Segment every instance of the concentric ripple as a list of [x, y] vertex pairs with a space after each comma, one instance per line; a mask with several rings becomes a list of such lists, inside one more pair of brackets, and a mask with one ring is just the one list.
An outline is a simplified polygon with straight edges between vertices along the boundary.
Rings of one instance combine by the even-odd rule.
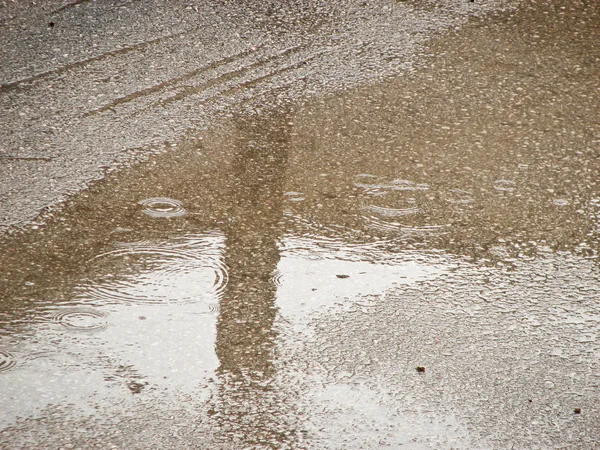
[[510, 180], [499, 179], [494, 182], [494, 189], [501, 192], [512, 192], [514, 191], [516, 187], [516, 183], [514, 181]]
[[[280, 248], [281, 254], [285, 257], [301, 258], [314, 261], [318, 260], [329, 259], [339, 261], [365, 261], [374, 263], [379, 262], [388, 262], [396, 257], [393, 253], [389, 252], [390, 242], [381, 240], [374, 243], [349, 243], [339, 239], [316, 234], [309, 234], [299, 235], [287, 234], [280, 243]], [[274, 274], [273, 280], [279, 287], [283, 286], [284, 275], [279, 269]], [[390, 245], [394, 250], [398, 248], [394, 245]]]
[[372, 205], [368, 205], [363, 208], [367, 212], [383, 217], [398, 217], [418, 214], [422, 213], [422, 210], [418, 208], [403, 208], [399, 209], [395, 208], [384, 207]]
[[370, 179], [367, 181], [374, 181], [378, 178], [372, 178], [363, 174], [360, 177], [360, 181], [354, 183], [354, 186], [362, 189], [366, 194], [376, 196], [386, 191], [422, 191], [429, 190], [430, 186], [428, 184], [416, 183], [410, 180], [398, 179], [393, 180], [390, 182], [385, 182], [387, 181], [377, 183], [373, 182], [364, 183], [365, 178]]
[[104, 314], [93, 310], [71, 309], [56, 312], [52, 315], [51, 320], [71, 330], [86, 331], [96, 331], [104, 329], [109, 325]]
[[219, 304], [217, 303], [210, 303], [212, 304], [207, 304], [207, 312], [210, 314], [218, 314], [220, 310]]
[[390, 235], [389, 234], [407, 237], [424, 237], [443, 234], [446, 234], [445, 226], [437, 225], [411, 226], [402, 223], [383, 220], [382, 218], [375, 216], [364, 217], [367, 227], [375, 231]]
[[364, 219], [368, 228], [372, 230], [389, 234], [389, 233], [396, 234], [400, 232], [401, 228], [407, 225], [397, 222], [392, 222], [383, 220], [379, 217], [375, 216], [363, 216], [363, 220]]
[[449, 197], [448, 202], [455, 204], [465, 204], [463, 205], [469, 204], [473, 202], [473, 196], [470, 192], [460, 189], [449, 189]]
[[276, 286], [279, 287], [283, 285], [283, 282], [282, 275], [277, 269], [273, 274], [271, 278], [272, 283]]
[[4, 351], [0, 351], [0, 373], [3, 372], [7, 371], [11, 369], [16, 366], [16, 361], [13, 355], [9, 353]]
[[209, 236], [190, 236], [165, 242], [150, 243], [146, 242], [127, 244], [115, 250], [97, 256], [93, 261], [96, 265], [96, 271], [99, 275], [91, 278], [81, 288], [81, 296], [104, 304], [119, 302], [155, 304], [170, 303], [193, 303], [202, 302], [211, 303], [221, 295], [227, 283], [228, 277], [227, 269], [221, 258], [224, 241], [222, 236], [211, 235]]
[[290, 192], [285, 193], [285, 195], [289, 201], [296, 202], [300, 202], [305, 200], [305, 194], [301, 192], [290, 191]]
[[187, 212], [180, 201], [165, 197], [158, 197], [156, 198], [150, 198], [140, 201], [139, 204], [143, 207], [142, 212], [151, 217], [156, 218], [170, 218], [184, 216]]

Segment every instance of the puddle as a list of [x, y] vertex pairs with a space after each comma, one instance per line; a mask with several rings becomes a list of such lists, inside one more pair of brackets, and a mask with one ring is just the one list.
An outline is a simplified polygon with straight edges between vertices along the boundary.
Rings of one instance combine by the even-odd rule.
[[62, 309], [51, 316], [51, 320], [61, 325], [70, 330], [87, 331], [96, 331], [104, 329], [108, 326], [105, 315], [98, 311], [82, 309]]
[[13, 355], [7, 352], [0, 351], [0, 372], [3, 372], [8, 371], [16, 365], [16, 363], [15, 359]]
[[[181, 447], [188, 441], [207, 448], [513, 448], [595, 448], [600, 414], [597, 404], [600, 273], [597, 261], [600, 227], [597, 148], [598, 130], [582, 119], [563, 124], [570, 130], [559, 142], [547, 131], [551, 116], [526, 116], [539, 103], [554, 108], [546, 93], [532, 88], [523, 111], [514, 109], [513, 93], [502, 91], [494, 101], [507, 107], [490, 109], [477, 84], [466, 86], [460, 76], [444, 72], [466, 93], [450, 89], [433, 76], [383, 83], [308, 104], [284, 105], [266, 114], [235, 114], [212, 129], [190, 133], [174, 151], [96, 183], [56, 217], [48, 217], [30, 233], [2, 244], [0, 370], [4, 397], [0, 421], [4, 441], [55, 446], [114, 443], [122, 448]], [[574, 98], [593, 98], [590, 85], [558, 86]], [[560, 106], [561, 117], [580, 117], [568, 102]], [[520, 112], [533, 122], [528, 129], [512, 124]], [[502, 74], [525, 83], [535, 82], [506, 69]], [[432, 126], [455, 117], [453, 126]]]
[[151, 198], [140, 201], [139, 204], [143, 207], [142, 211], [150, 217], [159, 218], [164, 218], [179, 217], [185, 215], [186, 211], [180, 201], [168, 198]]
[[300, 332], [306, 332], [309, 319], [317, 312], [322, 312], [331, 308], [341, 311], [356, 308], [370, 303], [369, 299], [382, 297], [388, 291], [421, 281], [439, 277], [452, 265], [450, 261], [434, 254], [430, 254], [390, 251], [389, 245], [371, 244], [359, 244], [349, 245], [345, 242], [332, 239], [318, 239], [299, 236], [286, 236], [281, 243], [281, 257], [277, 269], [279, 284], [276, 303], [282, 319]]
[[221, 258], [221, 251], [225, 244], [223, 236], [215, 233], [212, 235], [187, 235], [164, 242], [154, 242], [148, 241], [117, 244], [118, 248], [94, 257], [90, 264], [91, 270], [100, 276], [91, 277], [81, 286], [77, 286], [80, 293], [77, 297], [83, 302], [93, 302], [99, 304], [122, 303], [153, 303], [157, 304], [190, 302], [207, 303], [207, 310], [217, 310], [215, 305], [227, 282], [227, 270]]

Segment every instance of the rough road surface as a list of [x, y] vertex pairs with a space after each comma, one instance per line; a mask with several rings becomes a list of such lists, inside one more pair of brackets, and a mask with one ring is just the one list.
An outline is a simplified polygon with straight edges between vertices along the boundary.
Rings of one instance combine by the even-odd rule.
[[424, 43], [437, 33], [459, 26], [469, 18], [513, 5], [515, 1], [499, 0], [472, 3], [461, 0], [428, 1], [353, 0], [227, 1], [47, 1], [39, 2], [5, 2], [0, 8], [1, 40], [0, 63], [0, 230], [22, 225], [77, 191], [120, 164], [127, 164], [177, 142], [186, 131], [208, 125], [217, 116], [245, 106], [250, 109], [293, 97], [336, 92], [375, 78], [411, 71]]
[[9, 449], [108, 448], [133, 449], [600, 449], [600, 177], [600, 3], [589, 1], [462, 2], [417, 0], [386, 2], [169, 2], [47, 2], [42, 6], [8, 2], [2, 9], [3, 56], [1, 182], [5, 234], [0, 249], [0, 447]]

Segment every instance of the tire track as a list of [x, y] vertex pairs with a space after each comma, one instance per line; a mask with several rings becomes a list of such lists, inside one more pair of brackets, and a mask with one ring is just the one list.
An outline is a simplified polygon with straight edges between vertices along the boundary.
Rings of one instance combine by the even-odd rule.
[[118, 98], [99, 108], [87, 112], [83, 115], [86, 117], [102, 113], [108, 110], [112, 110], [114, 107], [134, 101], [137, 99], [156, 93], [174, 86], [182, 82], [187, 81], [200, 74], [207, 71], [216, 69], [222, 66], [232, 63], [238, 59], [242, 59], [249, 55], [254, 53], [254, 50], [247, 50], [213, 62], [207, 65], [191, 71], [183, 75], [165, 81], [152, 86]]
[[244, 89], [255, 86], [266, 80], [272, 78], [273, 76], [292, 71], [301, 67], [305, 65], [310, 61], [328, 52], [324, 51], [313, 54], [304, 59], [282, 67], [276, 70], [265, 75], [260, 76], [254, 79], [248, 80], [237, 85], [229, 88], [224, 91], [220, 92], [221, 95], [229, 95], [237, 92]]
[[[219, 96], [225, 96], [256, 85], [277, 75], [297, 69], [315, 58], [332, 50], [330, 49], [306, 54], [299, 60], [284, 65], [278, 64], [265, 74], [259, 70], [266, 67], [274, 62], [280, 63], [280, 59], [296, 56], [298, 52], [306, 48], [306, 45], [298, 45], [281, 50], [275, 54], [263, 58], [246, 66], [227, 71], [197, 85], [183, 87], [183, 91], [162, 100], [157, 100], [133, 112], [134, 117], [158, 106], [164, 107], [172, 103], [182, 101], [191, 96], [203, 94], [208, 94], [198, 101], [205, 105]], [[87, 114], [88, 115], [94, 114], [111, 109], [117, 105], [112, 103]], [[214, 67], [218, 62], [208, 67], [194, 71], [194, 75], [198, 75]], [[146, 90], [145, 95], [160, 91], [159, 85]], [[143, 96], [137, 93], [129, 95], [127, 100], [131, 101]], [[160, 84], [170, 87], [177, 83], [171, 81]], [[227, 63], [231, 62], [237, 58], [230, 57]], [[128, 103], [125, 101], [119, 101], [118, 104]], [[222, 62], [219, 67], [226, 64]], [[192, 78], [186, 75], [187, 79]], [[243, 52], [245, 57], [247, 52]]]
[[22, 84], [31, 83], [48, 77], [54, 75], [59, 75], [70, 70], [86, 66], [91, 63], [101, 61], [105, 59], [119, 55], [123, 55], [131, 52], [140, 50], [166, 40], [172, 39], [187, 34], [193, 31], [185, 31], [160, 37], [121, 48], [63, 66], [33, 75], [29, 77], [5, 83], [0, 85], [0, 93], [7, 92], [16, 89], [30, 87], [28, 86], [21, 86]]
[[63, 6], [56, 9], [50, 13], [51, 16], [63, 11], [69, 8], [71, 8], [86, 2], [91, 1], [89, 0], [75, 0], [69, 3], [68, 3]]
[[[178, 93], [159, 102], [159, 106], [165, 106], [171, 103], [183, 100], [188, 97], [205, 91], [216, 85], [226, 83], [235, 79], [242, 78], [247, 73], [253, 70], [267, 65], [272, 62], [296, 53], [305, 47], [304, 45], [298, 45], [287, 48], [276, 54], [269, 56], [249, 65], [223, 74], [217, 77], [195, 86], [185, 88]], [[278, 71], [274, 71], [267, 76], [269, 77], [278, 73]]]

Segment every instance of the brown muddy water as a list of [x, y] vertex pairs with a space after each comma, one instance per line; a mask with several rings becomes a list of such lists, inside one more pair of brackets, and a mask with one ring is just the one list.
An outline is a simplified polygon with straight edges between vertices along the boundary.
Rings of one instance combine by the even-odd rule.
[[444, 41], [445, 54], [432, 43], [430, 67], [411, 78], [371, 85], [346, 94], [304, 103], [292, 103], [258, 114], [235, 114], [208, 130], [191, 132], [171, 151], [99, 182], [77, 197], [59, 214], [47, 217], [30, 232], [2, 243], [0, 320], [1, 435], [3, 448], [286, 448], [301, 449], [600, 448], [600, 301], [599, 239], [600, 235], [600, 134], [597, 73], [600, 66], [598, 23], [571, 16], [572, 26], [558, 30], [523, 14], [509, 34], [504, 27], [474, 27]]

